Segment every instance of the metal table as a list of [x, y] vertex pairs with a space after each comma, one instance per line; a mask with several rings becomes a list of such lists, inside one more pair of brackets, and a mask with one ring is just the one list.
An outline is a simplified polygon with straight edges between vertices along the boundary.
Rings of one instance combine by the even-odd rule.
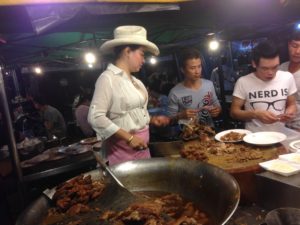
[[32, 167], [24, 168], [23, 170], [23, 174], [24, 176], [22, 181], [27, 182], [51, 176], [57, 175], [63, 173], [69, 172], [73, 170], [88, 168], [92, 169], [96, 168], [96, 164], [97, 164], [92, 153], [93, 152], [87, 152], [82, 154], [76, 155], [72, 155], [62, 159], [54, 161], [47, 162], [43, 162]]
[[267, 171], [262, 173], [256, 174], [257, 185], [258, 195], [258, 203], [265, 208], [269, 210], [282, 207], [291, 207], [300, 208], [300, 174], [297, 174], [287, 177], [275, 174]]

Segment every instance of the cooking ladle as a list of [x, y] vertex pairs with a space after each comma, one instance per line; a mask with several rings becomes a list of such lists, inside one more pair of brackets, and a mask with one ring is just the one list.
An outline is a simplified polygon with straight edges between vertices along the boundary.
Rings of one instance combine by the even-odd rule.
[[93, 152], [94, 156], [96, 160], [100, 165], [102, 169], [106, 171], [111, 177], [112, 181], [108, 188], [104, 189], [106, 193], [101, 194], [101, 199], [102, 205], [109, 206], [105, 208], [108, 208], [114, 210], [123, 210], [128, 207], [131, 203], [136, 202], [143, 202], [150, 199], [146, 197], [146, 196], [132, 192], [124, 186], [124, 185], [115, 175], [109, 167], [99, 155], [100, 154], [94, 151]]
[[106, 164], [103, 159], [98, 155], [100, 154], [94, 151], [93, 152], [94, 156], [96, 160], [100, 165], [102, 169], [103, 169], [112, 177], [114, 181], [118, 183], [118, 185], [125, 189], [129, 191], [123, 184], [115, 175], [111, 170]]

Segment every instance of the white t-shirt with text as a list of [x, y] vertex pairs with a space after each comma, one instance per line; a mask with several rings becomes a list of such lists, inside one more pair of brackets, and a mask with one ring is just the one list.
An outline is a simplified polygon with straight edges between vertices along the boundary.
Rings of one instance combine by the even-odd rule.
[[[270, 111], [276, 115], [284, 114], [286, 107], [286, 103], [287, 97], [296, 93], [297, 91], [296, 85], [292, 74], [288, 72], [278, 71], [272, 80], [268, 81], [264, 81], [256, 77], [255, 73], [249, 74], [238, 79], [234, 89], [233, 96], [237, 97], [241, 99], [245, 100], [245, 110], [253, 110], [257, 109]], [[251, 120], [253, 121], [246, 122], [246, 129], [252, 130], [256, 127], [266, 126], [267, 125], [255, 119]]]

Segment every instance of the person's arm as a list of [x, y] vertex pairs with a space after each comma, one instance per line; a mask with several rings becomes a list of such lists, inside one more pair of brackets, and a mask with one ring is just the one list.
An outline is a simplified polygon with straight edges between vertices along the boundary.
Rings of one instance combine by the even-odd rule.
[[280, 116], [280, 121], [283, 122], [287, 122], [295, 118], [297, 111], [296, 99], [295, 95], [291, 95], [287, 97], [286, 105], [286, 109], [284, 114]]
[[289, 92], [286, 103], [286, 108], [284, 113], [281, 117], [280, 115], [280, 120], [283, 122], [287, 122], [295, 118], [297, 111], [297, 106], [296, 97], [297, 89], [295, 80], [293, 75], [289, 73], [290, 77], [290, 81]]
[[217, 105], [218, 106], [213, 106], [208, 110], [212, 117], [214, 118], [220, 115], [220, 114], [222, 110], [221, 106]]
[[161, 127], [162, 126], [166, 126], [170, 124], [171, 120], [171, 118], [164, 115], [158, 115], [156, 116], [152, 116], [150, 119], [150, 124], [151, 124], [155, 126]]
[[145, 143], [144, 140], [134, 135], [133, 135], [122, 129], [119, 129], [118, 131], [113, 134], [113, 136], [123, 140], [126, 141], [127, 144], [134, 149], [141, 150], [147, 148], [148, 144], [149, 143]]
[[255, 111], [249, 111], [243, 110], [243, 107], [245, 103], [245, 100], [241, 99], [237, 97], [233, 96], [232, 99], [231, 107], [230, 112], [231, 117], [238, 120], [247, 121], [251, 120], [256, 118]]
[[96, 83], [92, 101], [91, 102], [88, 115], [88, 121], [97, 134], [101, 137], [101, 140], [105, 140], [117, 132], [120, 128], [107, 117], [109, 111], [112, 106], [114, 100], [113, 97], [113, 90], [111, 78], [109, 76], [108, 72], [106, 71], [101, 74]]
[[243, 107], [246, 101], [235, 96], [233, 96], [230, 113], [231, 117], [238, 120], [247, 121], [254, 119], [260, 120], [262, 122], [268, 124], [269, 124], [280, 121], [279, 120], [279, 118], [271, 112], [263, 110], [244, 110]]

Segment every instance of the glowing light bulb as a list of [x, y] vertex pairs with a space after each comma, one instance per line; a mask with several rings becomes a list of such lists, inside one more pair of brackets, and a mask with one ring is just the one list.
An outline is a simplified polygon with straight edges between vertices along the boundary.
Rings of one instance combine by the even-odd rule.
[[42, 73], [42, 69], [40, 67], [36, 67], [35, 66], [34, 71], [36, 74], [41, 74]]
[[157, 63], [157, 59], [155, 57], [151, 57], [149, 60], [150, 64], [155, 65]]
[[210, 50], [214, 51], [218, 49], [219, 47], [219, 42], [217, 40], [213, 40], [209, 42], [209, 46]]
[[90, 53], [86, 53], [85, 56], [85, 60], [88, 64], [92, 64], [95, 63], [96, 59], [95, 55], [93, 53], [89, 52]]

